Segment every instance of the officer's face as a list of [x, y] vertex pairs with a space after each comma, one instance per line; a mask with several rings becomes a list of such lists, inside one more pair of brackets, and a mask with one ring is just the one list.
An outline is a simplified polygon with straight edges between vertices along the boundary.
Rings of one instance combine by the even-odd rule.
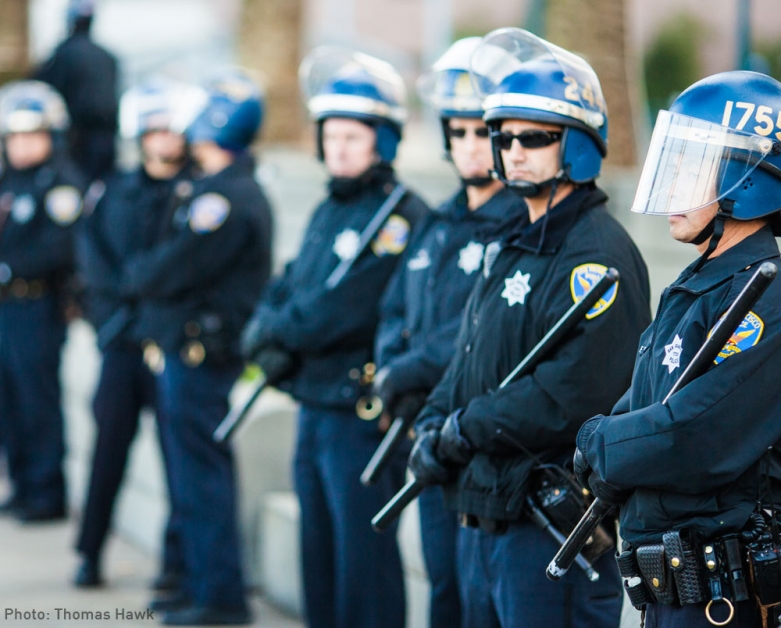
[[11, 133], [6, 138], [6, 149], [9, 163], [13, 168], [21, 170], [34, 167], [43, 163], [48, 159], [52, 151], [52, 141], [51, 136], [48, 132], [39, 131], [27, 133]]
[[486, 125], [481, 119], [451, 118], [449, 122], [449, 136], [451, 148], [451, 156], [454, 164], [460, 176], [465, 179], [484, 177], [488, 176], [490, 170], [493, 166], [493, 160], [490, 139]]
[[[680, 242], [689, 243], [700, 234], [700, 233], [715, 216], [718, 210], [718, 203], [713, 203], [703, 208], [683, 214], [669, 216], [668, 220], [670, 227], [670, 233], [673, 238]], [[704, 250], [707, 244], [703, 243], [700, 247]]]
[[324, 160], [328, 173], [335, 177], [356, 177], [362, 174], [377, 161], [378, 157], [375, 149], [376, 145], [376, 132], [365, 124], [355, 120], [340, 118], [328, 118], [323, 124], [322, 137]]
[[165, 163], [180, 162], [184, 157], [185, 153], [185, 138], [181, 135], [165, 130], [156, 130], [144, 134], [141, 140], [142, 148], [145, 159], [159, 161]]
[[[560, 168], [560, 153], [561, 145], [560, 141], [556, 141], [549, 145], [539, 148], [524, 148], [516, 138], [512, 143], [510, 149], [501, 151], [505, 172], [508, 180], [527, 181], [533, 183], [540, 183], [554, 177]], [[561, 131], [561, 127], [555, 125], [523, 120], [504, 120], [499, 130], [516, 135], [528, 130]]]

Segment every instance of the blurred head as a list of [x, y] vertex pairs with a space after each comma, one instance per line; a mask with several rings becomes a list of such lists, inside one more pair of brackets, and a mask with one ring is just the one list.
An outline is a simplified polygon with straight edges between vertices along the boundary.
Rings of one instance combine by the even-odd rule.
[[235, 153], [243, 152], [248, 149], [262, 125], [264, 109], [264, 100], [261, 88], [244, 70], [232, 68], [217, 75], [207, 86], [208, 99], [206, 105], [186, 131], [187, 139], [193, 146], [198, 143], [213, 143], [223, 150]]
[[14, 169], [23, 170], [35, 167], [44, 163], [51, 157], [53, 150], [52, 135], [47, 131], [34, 131], [33, 132], [13, 133], [5, 136], [5, 145], [8, 162]]
[[346, 118], [329, 118], [323, 121], [322, 130], [322, 144], [323, 158], [327, 171], [332, 177], [351, 178], [357, 178], [380, 160], [376, 150], [376, 131], [370, 126], [357, 120]]
[[331, 119], [351, 120], [361, 123], [374, 133], [374, 149], [380, 161], [390, 164], [395, 158], [404, 120], [406, 116], [406, 91], [401, 77], [390, 64], [365, 54], [325, 46], [314, 49], [302, 62], [299, 71], [302, 92], [305, 94], [310, 115], [317, 125], [317, 149], [319, 159], [327, 161], [324, 153], [325, 135], [325, 123]]
[[141, 138], [141, 149], [143, 164], [148, 174], [154, 178], [169, 178], [175, 175], [185, 162], [187, 158], [187, 148], [185, 139], [183, 135], [167, 130], [155, 130], [145, 133]]
[[[599, 81], [591, 66], [581, 58], [522, 29], [506, 28], [489, 33], [472, 56], [471, 75], [477, 93], [484, 98], [485, 119], [491, 131], [494, 155], [494, 165], [499, 178], [520, 194], [531, 197], [540, 196], [555, 183], [583, 184], [593, 181], [600, 173], [602, 160], [607, 150], [607, 112]], [[557, 152], [556, 169], [542, 168], [551, 177], [541, 181], [521, 178], [527, 170], [518, 164], [523, 156], [535, 151], [534, 161], [539, 161], [553, 152]], [[562, 134], [553, 141], [552, 136], [526, 135], [518, 139], [509, 138], [510, 129], [506, 124], [511, 121], [518, 134], [525, 131], [546, 131]], [[516, 173], [512, 179], [505, 170], [506, 165]]]
[[67, 26], [69, 32], [89, 31], [94, 15], [94, 0], [69, 0], [67, 11]]
[[488, 185], [493, 181], [490, 174], [493, 164], [493, 157], [488, 128], [481, 119], [458, 117], [453, 117], [446, 120], [445, 132], [448, 139], [450, 158], [463, 182], [467, 185], [474, 185], [480, 187]]
[[204, 140], [202, 141], [197, 141], [191, 145], [191, 152], [194, 159], [206, 175], [212, 175], [220, 172], [234, 162], [236, 157], [236, 153], [232, 151], [224, 149], [215, 142], [210, 140]]

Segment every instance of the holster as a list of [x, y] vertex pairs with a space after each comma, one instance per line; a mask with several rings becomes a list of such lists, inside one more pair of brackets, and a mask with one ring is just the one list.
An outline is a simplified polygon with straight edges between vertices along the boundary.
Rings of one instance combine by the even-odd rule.
[[707, 576], [701, 566], [701, 561], [698, 560], [697, 548], [690, 534], [686, 531], [675, 530], [666, 532], [663, 537], [663, 544], [667, 560], [673, 575], [678, 595], [679, 602], [683, 605], [697, 603], [709, 598], [707, 583]]
[[640, 611], [644, 610], [647, 604], [655, 601], [642, 577], [636, 560], [634, 548], [625, 541], [622, 553], [616, 553], [616, 560], [618, 567], [619, 574], [624, 579], [624, 586], [628, 597], [634, 608]]

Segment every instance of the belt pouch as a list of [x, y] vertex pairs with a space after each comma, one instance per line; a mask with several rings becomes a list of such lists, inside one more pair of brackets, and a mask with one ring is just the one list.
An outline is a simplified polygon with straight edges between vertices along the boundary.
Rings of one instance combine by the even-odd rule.
[[626, 543], [624, 543], [624, 549], [620, 554], [616, 554], [616, 560], [620, 576], [624, 579], [624, 586], [628, 597], [633, 606], [639, 611], [643, 611], [648, 603], [653, 602], [653, 598], [646, 584], [643, 580], [636, 561], [634, 549]]
[[639, 547], [636, 551], [636, 556], [639, 569], [645, 581], [658, 603], [665, 605], [672, 605], [676, 603], [676, 596], [673, 579], [667, 569], [664, 545], [660, 543]]
[[664, 534], [663, 541], [666, 557], [674, 578], [680, 603], [682, 605], [698, 603], [708, 598], [707, 577], [700, 567], [700, 563], [697, 559], [695, 545], [686, 531], [669, 531]]
[[739, 602], [747, 600], [750, 598], [740, 543], [737, 536], [733, 534], [722, 537], [721, 542], [724, 553], [724, 560], [733, 602]]

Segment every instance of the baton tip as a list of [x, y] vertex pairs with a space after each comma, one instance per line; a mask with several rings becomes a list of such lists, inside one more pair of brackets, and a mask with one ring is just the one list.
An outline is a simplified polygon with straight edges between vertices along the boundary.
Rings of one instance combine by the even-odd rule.
[[620, 274], [618, 270], [614, 267], [610, 267], [606, 272], [606, 276], [610, 278], [612, 281], [616, 282], [620, 279]]
[[561, 569], [553, 560], [549, 565], [546, 571], [546, 575], [549, 580], [556, 581], [560, 580], [567, 572], [567, 569]]
[[778, 272], [777, 266], [771, 262], [767, 261], [761, 264], [759, 271], [767, 278], [770, 279], [774, 279]]

